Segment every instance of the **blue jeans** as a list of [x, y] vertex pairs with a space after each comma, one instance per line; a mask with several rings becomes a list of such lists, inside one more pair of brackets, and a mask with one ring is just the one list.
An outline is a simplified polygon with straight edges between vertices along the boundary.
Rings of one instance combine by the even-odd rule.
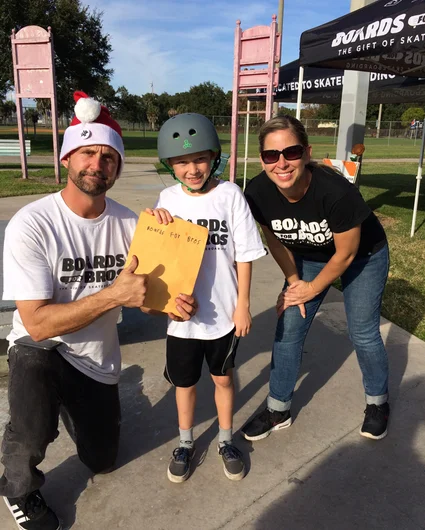
[[[381, 405], [388, 400], [388, 359], [380, 332], [380, 313], [383, 293], [387, 278], [389, 266], [389, 257], [388, 246], [386, 246], [372, 256], [356, 260], [351, 264], [341, 277], [349, 335], [356, 351], [360, 368], [362, 372], [367, 404]], [[269, 408], [281, 411], [290, 410], [291, 401], [301, 365], [304, 342], [313, 319], [329, 289], [328, 288], [306, 304], [306, 319], [302, 318], [298, 307], [288, 307], [278, 320], [273, 348], [270, 379], [270, 390], [267, 403]], [[297, 267], [300, 278], [306, 281], [312, 281], [327, 263], [307, 261], [299, 257], [295, 257]]]

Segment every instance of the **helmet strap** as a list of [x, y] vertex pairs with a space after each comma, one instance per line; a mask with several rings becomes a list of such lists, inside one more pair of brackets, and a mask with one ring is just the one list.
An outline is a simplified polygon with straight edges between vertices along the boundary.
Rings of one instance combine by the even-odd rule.
[[171, 166], [166, 163], [164, 159], [160, 159], [162, 164], [175, 180], [185, 187], [189, 192], [194, 193], [205, 193], [208, 185], [215, 172], [220, 164], [221, 158], [221, 153], [218, 153], [212, 165], [210, 173], [208, 177], [201, 188], [196, 190], [190, 187], [177, 178]]

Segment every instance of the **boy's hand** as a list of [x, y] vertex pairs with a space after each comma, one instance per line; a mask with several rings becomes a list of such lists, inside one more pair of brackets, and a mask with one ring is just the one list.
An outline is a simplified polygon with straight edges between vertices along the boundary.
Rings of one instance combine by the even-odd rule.
[[146, 207], [145, 212], [151, 215], [154, 215], [158, 223], [166, 225], [173, 222], [173, 218], [170, 213], [166, 209], [162, 208], [158, 208], [154, 209], [147, 208]]
[[235, 325], [235, 337], [245, 337], [249, 332], [251, 328], [252, 322], [252, 318], [250, 313], [249, 308], [245, 307], [237, 306], [233, 315], [233, 321]]
[[196, 313], [198, 306], [197, 302], [193, 296], [184, 294], [180, 294], [176, 299], [176, 306], [181, 316], [170, 313], [167, 316], [172, 320], [180, 322], [190, 320]]

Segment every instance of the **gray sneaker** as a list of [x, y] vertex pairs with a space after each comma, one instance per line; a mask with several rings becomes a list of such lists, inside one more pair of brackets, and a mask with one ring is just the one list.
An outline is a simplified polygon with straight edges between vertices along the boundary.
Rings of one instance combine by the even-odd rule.
[[244, 477], [246, 472], [244, 463], [242, 459], [243, 456], [241, 451], [237, 448], [230, 442], [224, 442], [223, 446], [218, 445], [218, 450], [219, 454], [222, 458], [223, 462], [223, 466], [224, 472], [227, 478], [231, 480], [236, 481], [240, 480]]
[[190, 471], [190, 463], [195, 453], [195, 448], [193, 444], [192, 448], [180, 447], [174, 448], [173, 454], [168, 467], [167, 474], [169, 480], [174, 483], [180, 483], [185, 481], [189, 477]]

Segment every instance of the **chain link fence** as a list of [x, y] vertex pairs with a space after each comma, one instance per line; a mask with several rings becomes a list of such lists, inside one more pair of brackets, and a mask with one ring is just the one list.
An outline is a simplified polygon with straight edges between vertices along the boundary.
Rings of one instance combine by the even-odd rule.
[[[383, 121], [379, 124], [377, 120], [366, 122], [365, 133], [365, 138], [374, 138], [386, 141], [389, 146], [392, 139], [410, 139], [413, 143], [422, 138], [423, 124], [418, 122], [413, 126], [407, 126], [398, 121]], [[337, 145], [338, 136], [339, 120], [331, 120], [303, 118], [300, 120], [304, 125], [309, 136], [333, 138], [330, 143]], [[153, 124], [146, 122], [133, 123], [125, 120], [117, 120], [123, 131], [130, 131], [139, 132], [144, 136], [154, 131], [158, 131], [161, 124]], [[219, 134], [231, 134], [231, 116], [215, 116], [207, 116], [213, 123]], [[257, 135], [264, 120], [264, 114], [253, 111], [249, 117], [249, 133]], [[37, 128], [52, 128], [50, 113], [40, 114], [37, 124]], [[17, 127], [16, 113], [6, 118], [0, 117], [0, 125], [8, 127]], [[24, 120], [25, 126], [28, 130], [34, 126], [30, 116], [31, 112], [37, 110], [32, 107], [24, 108]], [[246, 115], [240, 115], [238, 119], [239, 134], [246, 134]], [[63, 115], [58, 118], [59, 129], [65, 129], [70, 123], [70, 117]]]
[[[365, 138], [374, 138], [384, 140], [390, 145], [392, 139], [394, 140], [402, 138], [411, 140], [415, 143], [416, 140], [421, 139], [423, 130], [422, 123], [416, 122], [416, 126], [407, 126], [400, 121], [375, 121], [367, 121], [365, 127]], [[336, 146], [338, 138], [339, 120], [331, 120], [302, 118], [301, 121], [305, 127], [309, 137], [315, 136], [332, 138], [332, 143]], [[231, 116], [208, 116], [217, 129], [219, 133], [231, 133]], [[264, 115], [251, 113], [249, 119], [249, 134], [258, 134], [261, 126], [264, 122]], [[246, 131], [246, 115], [240, 115], [238, 121], [239, 134], [244, 134]]]

